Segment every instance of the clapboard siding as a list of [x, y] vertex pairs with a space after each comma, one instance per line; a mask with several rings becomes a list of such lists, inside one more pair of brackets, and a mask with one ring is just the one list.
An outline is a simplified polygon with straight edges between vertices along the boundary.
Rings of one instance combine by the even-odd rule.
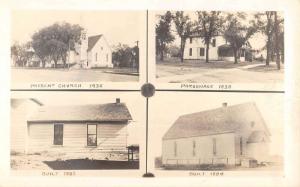
[[127, 141], [127, 131], [126, 129], [127, 123], [121, 124], [97, 124], [97, 147], [87, 147], [87, 124], [83, 123], [79, 123], [73, 124], [70, 123], [64, 124], [63, 141], [63, 146], [59, 146], [53, 145], [54, 131], [54, 124], [48, 124], [29, 124], [29, 137], [30, 141], [29, 146], [29, 152], [50, 151], [60, 151], [64, 153], [93, 153], [109, 151], [126, 151]]
[[27, 119], [30, 114], [36, 110], [39, 106], [40, 105], [31, 100], [23, 99], [17, 99], [11, 101], [14, 102], [19, 102], [13, 104], [15, 105], [11, 107], [11, 120], [10, 125], [11, 123], [10, 132], [10, 147], [12, 152], [20, 152], [24, 153], [26, 151], [27, 137]]
[[[234, 133], [226, 133], [224, 134], [218, 134], [206, 136], [194, 137], [185, 138], [171, 139], [163, 140], [162, 151], [162, 158], [163, 164], [179, 164], [177, 163], [184, 164], [208, 164], [213, 162], [216, 163], [222, 163], [227, 162], [227, 158], [229, 164], [235, 164], [235, 154], [234, 145], [235, 141], [234, 137]], [[213, 139], [217, 140], [216, 141], [216, 153], [214, 156], [213, 149]]]

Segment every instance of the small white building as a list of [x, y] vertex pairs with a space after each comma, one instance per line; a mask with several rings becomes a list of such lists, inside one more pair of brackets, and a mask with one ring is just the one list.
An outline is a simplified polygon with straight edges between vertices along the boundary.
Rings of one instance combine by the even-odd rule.
[[165, 134], [162, 140], [162, 162], [164, 166], [180, 166], [208, 164], [240, 165], [243, 160], [257, 160], [257, 162], [263, 162], [268, 160], [269, 140], [270, 133], [255, 103], [247, 103], [229, 106], [225, 102], [222, 107], [216, 109], [184, 115], [179, 117]]
[[105, 35], [99, 34], [101, 35], [87, 36], [87, 35], [86, 31], [82, 31], [81, 37], [81, 41], [75, 45], [75, 51], [71, 51], [69, 57], [69, 63], [72, 64], [77, 64], [82, 68], [108, 67], [113, 67], [112, 60], [112, 51], [110, 46], [104, 36]]
[[[184, 54], [183, 56], [185, 60], [205, 60], [206, 58], [206, 45], [204, 41], [203, 37], [196, 32], [195, 32], [191, 34], [191, 35], [186, 41], [185, 45]], [[234, 61], [233, 51], [230, 49], [229, 45], [222, 35], [217, 35], [213, 37], [212, 36], [209, 48], [209, 60], [221, 60]], [[239, 52], [239, 60], [242, 61], [246, 61], [246, 50], [250, 50], [251, 48], [250, 43], [247, 42], [242, 48]]]

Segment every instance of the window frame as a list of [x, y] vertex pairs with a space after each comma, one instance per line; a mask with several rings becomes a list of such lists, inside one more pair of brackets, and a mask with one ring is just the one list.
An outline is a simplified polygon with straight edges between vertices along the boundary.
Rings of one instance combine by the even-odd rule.
[[193, 151], [192, 154], [194, 158], [196, 155], [196, 141], [194, 139], [192, 143], [193, 143], [192, 147], [193, 145]]
[[216, 138], [211, 139], [213, 140], [213, 155], [216, 156], [217, 154], [217, 148], [216, 144], [217, 144]]
[[199, 55], [202, 57], [206, 56], [205, 55], [205, 48], [201, 47], [200, 48], [199, 54], [200, 53]]
[[174, 157], [177, 157], [177, 143], [178, 142], [174, 141]]
[[216, 38], [213, 38], [212, 41], [212, 47], [216, 47]]
[[[53, 145], [56, 146], [63, 146], [64, 140], [63, 142], [64, 132], [64, 124], [62, 123], [54, 123], [53, 126]], [[56, 127], [55, 129], [56, 126], [61, 126], [62, 128], [62, 130], [61, 137], [62, 135], [61, 140], [61, 144], [59, 141], [59, 143], [55, 140], [57, 139], [55, 135], [56, 134], [55, 131]]]
[[[94, 123], [87, 123], [87, 147], [97, 147], [98, 143], [97, 145], [98, 141], [97, 138], [98, 138], [97, 134], [99, 133], [97, 133], [98, 127], [98, 125]], [[91, 135], [96, 135], [96, 143], [94, 144], [89, 144], [89, 136]], [[91, 126], [94, 125], [96, 126], [96, 131], [95, 129], [96, 132], [93, 134], [89, 134], [89, 126]]]
[[243, 139], [244, 138], [240, 137], [240, 155], [243, 155]]
[[189, 51], [189, 56], [192, 56], [192, 48], [190, 48]]
[[97, 63], [98, 57], [98, 53], [96, 51], [95, 56], [95, 60]]
[[193, 40], [193, 38], [191, 37], [188, 39], [190, 40], [190, 44], [192, 44]]

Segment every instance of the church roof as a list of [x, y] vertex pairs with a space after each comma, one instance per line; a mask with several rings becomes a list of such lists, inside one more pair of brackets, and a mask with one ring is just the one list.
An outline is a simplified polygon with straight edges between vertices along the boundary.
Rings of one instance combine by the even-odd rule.
[[98, 35], [88, 37], [88, 47], [87, 51], [88, 51], [92, 50], [95, 45], [102, 36], [102, 34]]
[[233, 132], [244, 129], [253, 122], [263, 125], [267, 135], [271, 135], [259, 111], [254, 103], [250, 102], [236, 105], [228, 106], [210, 110], [189, 114], [183, 115], [178, 118], [172, 126], [166, 133], [162, 139], [172, 139], [192, 137], [202, 136], [223, 133], [228, 133]]

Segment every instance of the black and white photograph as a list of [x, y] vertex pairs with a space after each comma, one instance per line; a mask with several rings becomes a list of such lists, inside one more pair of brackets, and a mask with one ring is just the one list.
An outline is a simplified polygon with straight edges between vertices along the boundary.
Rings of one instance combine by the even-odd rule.
[[284, 17], [283, 12], [274, 11], [244, 12], [233, 11], [229, 12], [223, 11], [158, 11], [154, 13], [155, 18], [156, 80], [157, 83], [209, 83], [260, 84], [269, 85], [276, 84], [280, 90], [283, 90], [284, 71], [285, 67], [284, 60]]
[[150, 149], [153, 153], [155, 168], [158, 171], [180, 170], [185, 171], [193, 170], [204, 171], [209, 171], [213, 170], [220, 171], [268, 171], [283, 172], [283, 147], [284, 143], [283, 131], [284, 127], [283, 122], [283, 95], [279, 94], [239, 93], [186, 93], [175, 92], [171, 93], [158, 93], [150, 105], [150, 114], [157, 110], [169, 112], [157, 112], [151, 117], [150, 122], [152, 126], [151, 134], [155, 134], [155, 138], [151, 138], [153, 145]]
[[10, 138], [11, 162], [11, 169], [16, 171], [19, 170], [138, 170], [140, 157], [140, 137], [143, 121], [143, 114], [144, 108], [143, 103], [143, 98], [134, 93], [82, 93], [46, 93], [36, 92], [33, 94], [16, 94], [11, 100], [11, 134]]
[[12, 14], [11, 39], [11, 73], [12, 83], [16, 84], [38, 82], [42, 83], [47, 82], [139, 82], [140, 49], [141, 39], [145, 34], [143, 30], [145, 16], [143, 11], [97, 11], [45, 10], [14, 10]]

